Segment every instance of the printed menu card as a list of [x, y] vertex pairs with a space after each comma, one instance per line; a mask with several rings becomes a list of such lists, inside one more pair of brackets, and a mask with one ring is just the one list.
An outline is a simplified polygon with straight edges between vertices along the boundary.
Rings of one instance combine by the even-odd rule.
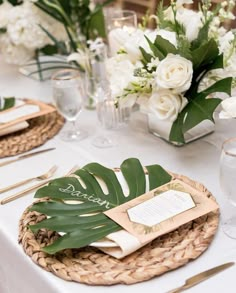
[[115, 242], [112, 247], [98, 247], [103, 251], [117, 258], [121, 258], [133, 252], [158, 237], [176, 229], [182, 225], [219, 208], [215, 200], [206, 196], [205, 194], [178, 179], [175, 179], [170, 182], [162, 186], [144, 194], [128, 202], [103, 213], [125, 229], [106, 236], [107, 240]]

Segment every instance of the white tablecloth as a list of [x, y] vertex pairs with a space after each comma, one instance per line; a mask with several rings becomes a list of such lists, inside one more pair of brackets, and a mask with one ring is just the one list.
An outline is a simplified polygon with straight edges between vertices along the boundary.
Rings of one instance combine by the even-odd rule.
[[[56, 150], [0, 168], [0, 188], [22, 179], [45, 172], [53, 163], [59, 166], [56, 176], [64, 175], [74, 164], [83, 165], [92, 161], [96, 161], [111, 167], [120, 165], [123, 160], [130, 157], [138, 157], [143, 165], [158, 163], [165, 168], [174, 172], [186, 175], [204, 184], [214, 195], [220, 204], [223, 204], [223, 195], [220, 189], [218, 175], [220, 150], [223, 140], [236, 135], [235, 129], [236, 121], [217, 121], [216, 130], [213, 134], [180, 148], [172, 146], [148, 133], [146, 127], [140, 128], [138, 117], [130, 123], [129, 127], [115, 133], [119, 138], [119, 146], [107, 149], [98, 149], [90, 143], [100, 130], [96, 118], [96, 113], [92, 111], [83, 111], [79, 119], [78, 124], [89, 132], [88, 138], [80, 142], [72, 143], [64, 143], [56, 136], [39, 149], [55, 146]], [[34, 192], [20, 199], [0, 207], [0, 293], [37, 293], [41, 292], [50, 293], [111, 292], [133, 293], [152, 292], [163, 293], [184, 283], [185, 279], [199, 272], [228, 261], [236, 261], [236, 241], [225, 236], [220, 227], [210, 247], [202, 256], [183, 267], [148, 281], [130, 286], [120, 285], [109, 287], [100, 286], [96, 287], [65, 281], [45, 271], [33, 263], [31, 259], [24, 254], [22, 247], [17, 243], [18, 231], [18, 222], [25, 208], [32, 203]], [[20, 75], [14, 67], [7, 66], [0, 62], [0, 94], [6, 96], [29, 97], [47, 102], [51, 102], [50, 82], [41, 83]], [[235, 285], [234, 280], [236, 272], [235, 266], [190, 289], [189, 292], [211, 292], [220, 293], [224, 291], [235, 293]], [[9, 192], [0, 196], [1, 198], [13, 192]], [[0, 162], [6, 160], [1, 158]]]

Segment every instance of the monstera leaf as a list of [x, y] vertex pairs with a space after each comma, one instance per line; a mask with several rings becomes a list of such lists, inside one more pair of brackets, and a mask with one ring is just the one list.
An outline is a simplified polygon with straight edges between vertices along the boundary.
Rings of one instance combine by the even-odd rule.
[[[105, 167], [97, 163], [91, 163], [78, 170], [74, 173], [75, 177], [66, 177], [53, 180], [49, 185], [38, 190], [35, 195], [36, 198], [41, 198], [48, 197], [49, 201], [35, 203], [30, 210], [39, 212], [48, 216], [48, 218], [35, 225], [31, 225], [30, 229], [36, 233], [39, 229], [44, 228], [59, 232], [63, 232], [63, 236], [58, 238], [53, 244], [43, 248], [45, 252], [52, 254], [67, 248], [78, 248], [83, 247], [104, 237], [111, 233], [123, 229], [104, 214], [104, 211], [115, 207], [133, 199], [145, 193], [147, 184], [150, 190], [160, 186], [170, 181], [171, 177], [161, 166], [157, 165], [146, 166], [149, 175], [145, 175], [144, 169], [138, 159], [132, 158], [126, 160], [121, 164], [120, 169], [127, 184], [129, 190], [128, 195], [125, 194], [114, 170]], [[76, 200], [80, 202], [70, 204]]]

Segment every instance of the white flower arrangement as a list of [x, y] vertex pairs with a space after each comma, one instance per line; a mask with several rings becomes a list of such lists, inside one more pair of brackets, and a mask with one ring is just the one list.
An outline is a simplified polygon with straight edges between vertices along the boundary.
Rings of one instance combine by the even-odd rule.
[[[39, 73], [40, 80], [42, 77], [42, 71], [64, 68], [71, 68], [71, 64], [66, 61], [66, 57], [72, 53], [76, 53], [78, 48], [81, 53], [81, 48], [85, 47], [88, 40], [93, 40], [98, 37], [105, 38], [106, 35], [103, 11], [103, 7], [108, 4], [109, 0], [102, 3], [93, 3], [93, 1], [55, 0], [0, 0], [0, 53], [8, 63], [19, 64], [24, 64], [34, 56], [36, 60], [25, 65], [25, 67], [33, 65], [37, 65], [37, 70], [30, 73], [29, 75]], [[57, 60], [53, 58], [39, 59], [40, 54], [49, 56], [59, 54], [61, 58]]]
[[51, 34], [61, 41], [66, 41], [66, 34], [62, 24], [38, 8], [30, 1], [24, 1], [21, 5], [13, 6], [8, 1], [4, 1], [2, 5], [0, 5], [0, 29], [3, 33], [0, 33], [0, 51], [2, 54], [5, 61], [9, 63], [21, 65], [30, 60], [35, 54], [35, 49], [40, 49], [52, 43], [52, 41], [46, 33], [42, 30], [40, 26], [44, 27]]
[[[215, 94], [220, 92], [231, 95], [232, 77], [236, 78], [236, 47], [235, 34], [224, 29], [221, 24], [225, 19], [233, 19], [232, 9], [235, 5], [234, 1], [225, 1], [214, 10], [210, 10], [211, 5], [210, 1], [202, 1], [201, 10], [197, 12], [184, 8], [183, 4], [191, 4], [191, 0], [171, 1], [171, 6], [164, 10], [161, 3], [156, 17], [158, 26], [156, 30], [151, 32], [139, 30], [131, 32], [129, 38], [126, 31], [123, 37], [120, 31], [118, 39], [121, 45], [117, 54], [107, 64], [111, 63], [114, 68], [127, 67], [127, 73], [124, 68], [122, 73], [118, 70], [110, 71], [110, 76], [112, 92], [121, 104], [130, 105], [136, 102], [140, 104], [141, 109], [147, 113], [153, 113], [157, 119], [171, 122], [172, 126], [169, 135], [169, 141], [180, 143], [185, 143], [184, 134], [204, 120], [209, 120], [214, 122], [213, 113], [217, 106], [221, 103], [221, 99]], [[134, 74], [130, 74], [131, 68]], [[124, 79], [125, 83], [119, 82]], [[210, 97], [214, 94], [214, 99]]]

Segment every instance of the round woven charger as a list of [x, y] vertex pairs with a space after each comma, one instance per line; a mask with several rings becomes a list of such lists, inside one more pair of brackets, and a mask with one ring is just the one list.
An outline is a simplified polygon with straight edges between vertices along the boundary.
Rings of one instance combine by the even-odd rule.
[[64, 123], [64, 118], [55, 111], [46, 115], [38, 117], [28, 120], [29, 125], [26, 129], [7, 135], [0, 137], [0, 158], [11, 156], [25, 152], [30, 150], [43, 144], [48, 140], [58, 133], [62, 127]]
[[[210, 244], [217, 229], [219, 220], [219, 210], [210, 213], [184, 225], [172, 232], [160, 237], [132, 254], [120, 260], [107, 255], [95, 248], [87, 247], [80, 249], [68, 249], [53, 255], [49, 255], [41, 251], [41, 247], [50, 244], [60, 236], [55, 232], [49, 231], [42, 229], [35, 235], [29, 230], [28, 225], [37, 223], [45, 219], [45, 215], [40, 214], [36, 212], [31, 212], [27, 209], [22, 216], [19, 226], [19, 241], [22, 245], [25, 253], [31, 257], [33, 261], [44, 269], [52, 273], [65, 280], [72, 281], [94, 285], [109, 285], [121, 283], [126, 284], [131, 284], [147, 280], [184, 265], [204, 252]], [[212, 197], [211, 193], [202, 185], [183, 176], [177, 175], [173, 178], [177, 178], [189, 184], [195, 188], [203, 192], [203, 196]]]

